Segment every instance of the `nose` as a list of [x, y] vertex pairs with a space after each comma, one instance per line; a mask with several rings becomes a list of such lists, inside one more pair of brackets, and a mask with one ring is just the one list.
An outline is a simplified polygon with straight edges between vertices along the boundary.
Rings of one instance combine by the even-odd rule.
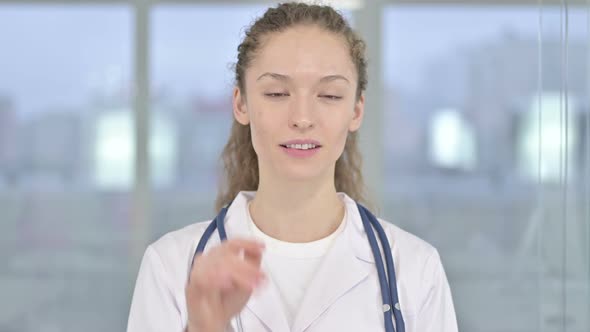
[[310, 129], [314, 127], [313, 112], [313, 105], [306, 97], [301, 96], [298, 98], [294, 98], [294, 99], [290, 108], [289, 125], [291, 128], [299, 130], [306, 130]]

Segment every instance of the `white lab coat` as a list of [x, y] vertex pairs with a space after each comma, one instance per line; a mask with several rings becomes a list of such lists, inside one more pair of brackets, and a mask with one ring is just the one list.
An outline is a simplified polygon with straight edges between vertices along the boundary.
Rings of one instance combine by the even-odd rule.
[[[310, 284], [292, 327], [288, 326], [287, 321], [276, 285], [269, 280], [264, 287], [253, 294], [241, 313], [243, 331], [291, 331], [295, 332], [336, 331], [384, 331], [381, 294], [373, 256], [355, 202], [344, 194], [340, 194], [346, 206], [347, 223], [342, 233], [338, 236]], [[187, 313], [185, 293], [192, 257], [199, 240], [209, 222], [194, 224], [167, 234], [148, 247], [142, 261], [134, 292], [128, 323], [128, 332], [183, 332], [187, 324]], [[401, 308], [407, 332], [454, 332], [458, 330], [450, 289], [437, 250], [426, 242], [388, 222], [379, 219], [385, 230], [390, 243], [394, 261]], [[247, 223], [246, 204], [255, 192], [242, 192], [236, 198], [228, 210], [225, 223], [228, 237], [251, 237]], [[217, 232], [211, 238], [205, 250], [219, 244]], [[231, 323], [233, 330], [238, 331], [235, 318]]]

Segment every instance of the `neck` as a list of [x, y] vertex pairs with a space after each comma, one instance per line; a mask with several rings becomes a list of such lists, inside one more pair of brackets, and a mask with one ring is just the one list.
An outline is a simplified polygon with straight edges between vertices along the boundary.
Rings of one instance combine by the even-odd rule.
[[289, 242], [311, 242], [328, 236], [338, 228], [344, 216], [344, 206], [335, 189], [333, 180], [320, 183], [307, 183], [300, 181], [295, 181], [288, 183], [270, 183], [264, 182], [261, 177], [257, 193], [250, 206], [250, 213], [254, 222], [258, 228], [266, 234], [278, 240]]

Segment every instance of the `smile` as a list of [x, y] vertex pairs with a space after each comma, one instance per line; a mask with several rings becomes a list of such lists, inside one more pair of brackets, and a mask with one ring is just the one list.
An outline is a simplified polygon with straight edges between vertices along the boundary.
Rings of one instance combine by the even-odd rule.
[[319, 147], [318, 145], [312, 144], [288, 144], [284, 145], [280, 145], [286, 148], [292, 149], [303, 150], [315, 149]]

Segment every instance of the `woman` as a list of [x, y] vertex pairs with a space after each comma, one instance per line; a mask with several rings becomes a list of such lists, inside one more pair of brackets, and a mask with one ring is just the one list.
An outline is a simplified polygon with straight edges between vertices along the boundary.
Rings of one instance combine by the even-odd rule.
[[385, 322], [398, 310], [403, 314], [403, 323], [395, 319], [396, 331], [426, 332], [457, 332], [456, 319], [449, 286], [436, 248], [386, 221], [375, 221], [384, 228], [394, 260], [399, 300], [394, 309], [385, 303], [376, 263], [356, 201], [363, 201], [363, 187], [356, 133], [363, 119], [367, 73], [364, 43], [337, 12], [326, 6], [286, 3], [270, 9], [250, 27], [238, 49], [238, 60], [235, 68], [236, 84], [233, 94], [233, 114], [235, 119], [230, 137], [223, 153], [226, 181], [224, 190], [218, 196], [217, 209], [230, 205], [223, 220], [228, 240], [221, 242], [217, 233], [210, 237], [204, 252], [193, 256], [198, 243], [210, 223], [197, 223], [166, 235], [148, 247], [142, 262], [131, 307], [128, 326], [129, 332], [166, 331], [202, 332], [233, 330], [258, 331], [383, 331]]

